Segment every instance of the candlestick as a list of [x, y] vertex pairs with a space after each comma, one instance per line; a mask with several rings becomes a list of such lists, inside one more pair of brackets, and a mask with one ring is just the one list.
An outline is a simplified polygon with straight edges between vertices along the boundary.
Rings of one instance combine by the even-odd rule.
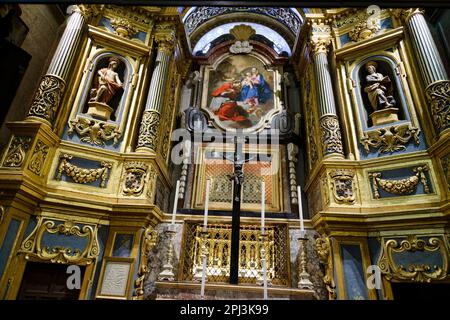
[[261, 186], [261, 234], [264, 234], [265, 232], [265, 181], [262, 181]]
[[203, 228], [203, 232], [207, 232], [207, 226], [208, 214], [209, 196], [210, 184], [210, 180], [207, 180], [206, 183], [206, 190], [205, 203], [204, 220]]
[[176, 187], [174, 202], [172, 217], [171, 224], [174, 225], [175, 223], [177, 208], [179, 194], [180, 180], [177, 180]]
[[302, 209], [302, 201], [301, 192], [301, 188], [298, 184], [297, 188], [298, 196], [298, 207], [300, 223], [300, 237], [304, 237], [305, 235], [304, 223]]

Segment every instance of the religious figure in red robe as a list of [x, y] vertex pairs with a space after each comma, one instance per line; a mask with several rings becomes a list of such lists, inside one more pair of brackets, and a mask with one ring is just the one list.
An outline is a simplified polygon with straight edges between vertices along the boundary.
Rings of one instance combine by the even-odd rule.
[[101, 103], [108, 104], [115, 94], [119, 90], [123, 88], [123, 84], [119, 77], [118, 73], [116, 71], [120, 61], [117, 57], [111, 57], [109, 60], [109, 64], [107, 68], [103, 68], [98, 71], [94, 87], [91, 91], [91, 98], [88, 102], [97, 102]]

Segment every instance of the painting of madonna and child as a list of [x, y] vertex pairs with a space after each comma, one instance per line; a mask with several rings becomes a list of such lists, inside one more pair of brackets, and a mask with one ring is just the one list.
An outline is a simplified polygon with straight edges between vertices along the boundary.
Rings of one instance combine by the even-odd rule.
[[208, 92], [208, 101], [207, 105], [209, 110], [215, 117], [216, 121], [220, 121], [222, 126], [228, 129], [245, 129], [250, 128], [258, 124], [264, 116], [274, 109], [273, 88], [273, 73], [266, 70], [261, 61], [251, 56], [246, 56], [240, 55], [228, 57], [218, 65], [216, 69], [211, 71], [209, 75]]

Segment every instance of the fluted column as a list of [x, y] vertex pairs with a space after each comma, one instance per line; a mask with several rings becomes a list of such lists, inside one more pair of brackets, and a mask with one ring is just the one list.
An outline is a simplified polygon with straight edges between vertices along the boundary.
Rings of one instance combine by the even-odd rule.
[[67, 11], [70, 15], [67, 20], [66, 27], [46, 73], [42, 78], [27, 116], [27, 120], [42, 122], [50, 126], [52, 126], [56, 117], [65, 90], [68, 74], [78, 46], [81, 41], [87, 12], [83, 12], [78, 6], [73, 5], [69, 7]]
[[450, 82], [442, 60], [427, 24], [422, 10], [416, 9], [410, 9], [402, 12], [410, 34], [415, 54], [419, 63], [419, 67], [426, 87], [426, 94], [432, 117], [435, 127], [441, 132], [450, 128]]
[[152, 76], [145, 108], [141, 121], [136, 151], [141, 152], [152, 151], [156, 151], [158, 143], [158, 134], [160, 125], [161, 111], [163, 106], [170, 63], [173, 53], [175, 38], [173, 34], [156, 35], [155, 39], [157, 43], [157, 55], [155, 65]]
[[318, 101], [321, 134], [322, 140], [322, 151], [324, 157], [343, 157], [343, 151], [340, 127], [337, 115], [335, 102], [332, 84], [327, 56], [327, 52], [331, 41], [330, 38], [319, 38], [313, 37], [311, 40], [315, 71], [317, 103]]

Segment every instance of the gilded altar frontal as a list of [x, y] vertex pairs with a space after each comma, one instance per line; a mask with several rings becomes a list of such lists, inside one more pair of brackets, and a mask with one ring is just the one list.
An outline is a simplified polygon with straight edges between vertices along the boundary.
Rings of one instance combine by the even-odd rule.
[[319, 7], [273, 6], [277, 4], [239, 6], [224, 2], [219, 6], [123, 6], [119, 4], [0, 4], [1, 67], [4, 84], [0, 89], [1, 120], [0, 137], [0, 300], [192, 300], [211, 299], [356, 300], [394, 300], [433, 299], [449, 295], [450, 287], [450, 34], [450, 9], [435, 7]]

